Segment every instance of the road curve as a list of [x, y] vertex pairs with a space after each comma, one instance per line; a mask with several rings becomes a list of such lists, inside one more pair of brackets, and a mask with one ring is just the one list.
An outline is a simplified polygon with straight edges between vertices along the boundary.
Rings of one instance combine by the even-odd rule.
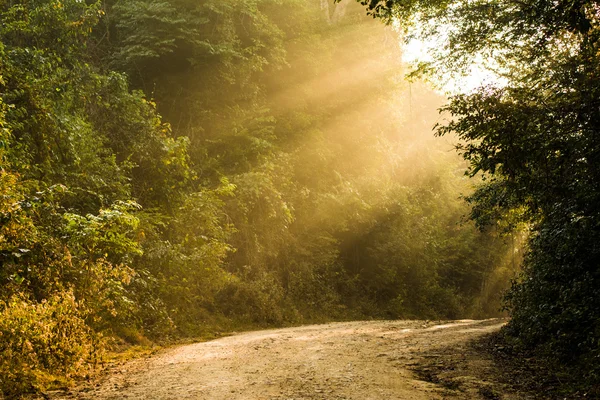
[[424, 357], [435, 357], [436, 351], [464, 345], [468, 340], [499, 329], [505, 321], [492, 319], [480, 321], [466, 320], [437, 323], [418, 321], [379, 321], [335, 323], [243, 333], [208, 342], [180, 346], [163, 351], [153, 357], [128, 363], [107, 376], [94, 387], [83, 388], [69, 394], [55, 395], [52, 399], [190, 399], [225, 400], [247, 399], [251, 400], [350, 399], [363, 400], [374, 399], [474, 399], [474, 394], [465, 390], [449, 393], [448, 388], [421, 380], [413, 371]]

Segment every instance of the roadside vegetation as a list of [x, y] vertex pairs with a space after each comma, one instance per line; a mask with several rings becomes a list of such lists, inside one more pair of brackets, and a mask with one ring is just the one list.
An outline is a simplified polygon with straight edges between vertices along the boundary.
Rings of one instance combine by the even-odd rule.
[[[453, 318], [500, 316], [501, 293], [517, 273], [525, 241], [524, 273], [508, 294], [511, 322], [506, 332], [517, 346], [581, 366], [589, 383], [598, 381], [599, 344], [597, 238], [597, 12], [594, 4], [533, 3], [370, 2], [369, 8], [383, 19], [423, 17], [423, 21], [450, 20], [458, 26], [434, 63], [422, 66], [423, 71], [461, 70], [474, 55], [494, 51], [510, 83], [451, 98], [450, 103], [423, 84], [406, 82], [397, 32], [368, 17], [363, 6], [350, 0], [339, 4], [318, 0], [131, 0], [95, 2], [72, 0], [0, 0], [0, 394], [10, 399], [92, 375], [108, 350], [124, 344], [149, 344], [246, 328], [365, 318]], [[438, 122], [440, 138], [433, 138], [432, 127]], [[457, 142], [465, 160], [452, 151]]]
[[597, 3], [592, 1], [441, 1], [363, 1], [374, 15], [390, 22], [395, 22], [424, 40], [443, 37], [441, 44], [417, 70], [427, 76], [468, 74], [474, 62], [487, 64], [500, 79], [469, 93], [458, 93], [442, 110], [453, 116], [436, 131], [441, 136], [457, 134], [461, 141], [458, 148], [469, 165], [469, 175], [482, 177], [483, 182], [468, 199], [472, 205], [471, 217], [482, 227], [500, 224], [510, 227], [523, 222], [529, 229], [522, 274], [507, 294], [507, 305], [511, 319], [504, 332], [506, 342], [514, 354], [523, 357], [542, 357], [564, 381], [573, 380], [592, 396], [599, 396], [600, 378], [600, 272], [598, 237], [600, 224], [599, 158], [600, 142], [599, 81], [600, 17]]

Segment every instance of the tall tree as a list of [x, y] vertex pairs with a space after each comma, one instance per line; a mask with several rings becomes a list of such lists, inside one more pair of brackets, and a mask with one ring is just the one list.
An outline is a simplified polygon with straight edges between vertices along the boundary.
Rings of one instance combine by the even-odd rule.
[[454, 96], [444, 109], [455, 117], [438, 129], [441, 136], [455, 131], [463, 141], [459, 149], [470, 164], [470, 175], [483, 174], [487, 181], [469, 199], [473, 205], [472, 216], [482, 224], [517, 215], [530, 224], [531, 234], [522, 278], [515, 284], [508, 297], [512, 318], [508, 330], [528, 347], [568, 362], [577, 361], [587, 377], [596, 382], [599, 376], [600, 338], [600, 252], [596, 239], [600, 233], [600, 112], [598, 106], [600, 91], [599, 67], [600, 21], [596, 1], [549, 1], [545, 0], [509, 1], [361, 1], [373, 14], [390, 22], [396, 17], [403, 26], [422, 26], [421, 36], [427, 38], [440, 35], [446, 39], [437, 49], [432, 62], [422, 66], [422, 70], [465, 73], [473, 60], [484, 60], [504, 78], [506, 84], [482, 87], [472, 93]]

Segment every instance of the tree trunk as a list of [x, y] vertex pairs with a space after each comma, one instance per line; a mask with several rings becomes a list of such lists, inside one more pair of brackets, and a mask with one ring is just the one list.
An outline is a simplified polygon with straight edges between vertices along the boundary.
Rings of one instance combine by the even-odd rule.
[[328, 24], [333, 24], [337, 23], [344, 17], [346, 10], [348, 3], [349, 5], [350, 0], [342, 0], [338, 3], [333, 3], [333, 0], [320, 0], [321, 9], [325, 15], [325, 19]]
[[349, 0], [342, 0], [341, 2], [336, 4], [333, 14], [331, 18], [331, 23], [337, 23], [344, 17], [346, 10], [347, 7], [349, 3]]

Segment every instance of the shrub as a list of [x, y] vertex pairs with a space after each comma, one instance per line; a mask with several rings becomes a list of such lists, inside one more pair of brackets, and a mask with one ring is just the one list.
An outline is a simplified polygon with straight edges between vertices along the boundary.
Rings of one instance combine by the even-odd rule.
[[22, 393], [42, 390], [53, 382], [86, 375], [98, 354], [99, 346], [98, 337], [93, 334], [84, 321], [80, 305], [76, 302], [72, 292], [60, 292], [39, 303], [28, 299], [19, 294], [12, 296], [6, 303], [0, 303], [0, 361], [0, 393], [10, 398]]
[[221, 311], [227, 316], [254, 323], [282, 324], [284, 318], [281, 306], [283, 298], [283, 291], [279, 283], [269, 275], [265, 275], [256, 280], [247, 282], [236, 279], [232, 279], [224, 289], [217, 295], [217, 303], [220, 304]]

